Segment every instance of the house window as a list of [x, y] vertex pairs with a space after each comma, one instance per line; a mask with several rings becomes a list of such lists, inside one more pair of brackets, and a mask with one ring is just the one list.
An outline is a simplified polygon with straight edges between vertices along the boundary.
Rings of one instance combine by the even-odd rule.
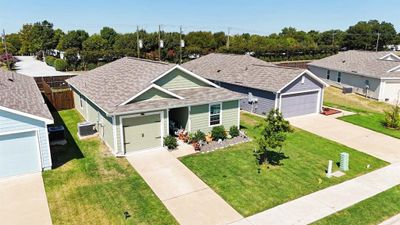
[[221, 123], [221, 103], [216, 103], [218, 104], [210, 104], [209, 107], [209, 125], [211, 126], [220, 125]]
[[337, 81], [339, 84], [341, 81], [341, 72], [338, 72]]
[[327, 80], [330, 80], [330, 70], [327, 70], [327, 77], [326, 75]]

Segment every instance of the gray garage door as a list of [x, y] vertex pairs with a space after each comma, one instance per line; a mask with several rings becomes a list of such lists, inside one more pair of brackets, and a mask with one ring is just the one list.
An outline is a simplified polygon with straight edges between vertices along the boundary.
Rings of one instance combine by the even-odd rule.
[[287, 118], [290, 117], [299, 116], [314, 113], [318, 112], [317, 111], [318, 97], [318, 93], [317, 91], [315, 92], [310, 92], [302, 93], [287, 95], [282, 95], [281, 109], [283, 116]]
[[39, 150], [38, 150], [36, 133], [32, 131], [33, 132], [15, 133], [17, 134], [0, 135], [0, 177], [4, 177], [29, 173], [42, 171], [39, 160]]
[[127, 153], [129, 152], [153, 148], [161, 146], [161, 127], [160, 114], [153, 114], [155, 115], [142, 116], [123, 119], [124, 133], [124, 140], [125, 150]]

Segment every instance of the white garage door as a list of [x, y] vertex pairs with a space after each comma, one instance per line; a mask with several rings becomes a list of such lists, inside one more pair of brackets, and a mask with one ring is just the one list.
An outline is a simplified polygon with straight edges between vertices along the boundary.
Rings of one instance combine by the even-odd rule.
[[319, 91], [314, 91], [316, 92], [309, 92], [294, 94], [282, 95], [281, 104], [281, 111], [283, 115], [285, 118], [304, 115], [308, 114], [317, 113], [318, 107]]
[[386, 83], [384, 87], [384, 99], [387, 100], [392, 103], [397, 103], [400, 97], [400, 83]]
[[41, 171], [41, 168], [39, 158], [39, 151], [37, 139], [36, 132], [33, 131], [27, 132], [3, 135], [0, 136], [0, 177], [4, 177], [29, 173]]

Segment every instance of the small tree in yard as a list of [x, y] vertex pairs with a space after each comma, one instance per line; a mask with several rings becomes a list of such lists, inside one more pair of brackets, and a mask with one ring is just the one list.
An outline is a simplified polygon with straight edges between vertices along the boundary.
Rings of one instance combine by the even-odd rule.
[[399, 105], [395, 105], [397, 106], [393, 106], [393, 107], [390, 111], [386, 111], [385, 114], [385, 122], [384, 122], [386, 127], [394, 129], [400, 129], [400, 109]]
[[276, 155], [275, 150], [279, 150], [280, 155], [284, 143], [286, 139], [286, 134], [292, 131], [289, 122], [284, 119], [281, 113], [277, 110], [271, 110], [268, 114], [262, 129], [261, 138], [258, 139], [258, 149], [254, 151], [256, 156], [259, 164], [268, 163], [275, 164], [279, 164], [279, 159], [273, 156]]

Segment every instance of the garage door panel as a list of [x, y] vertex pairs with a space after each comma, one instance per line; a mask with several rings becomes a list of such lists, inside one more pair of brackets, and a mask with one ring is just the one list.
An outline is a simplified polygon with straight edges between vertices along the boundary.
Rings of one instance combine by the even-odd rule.
[[37, 141], [37, 137], [35, 132], [24, 132], [26, 133], [21, 133], [5, 135], [0, 135], [0, 177], [4, 177], [29, 173], [37, 172], [41, 171], [41, 168], [39, 160], [39, 153]]
[[284, 117], [291, 117], [309, 114], [316, 113], [317, 111], [318, 100], [319, 96], [318, 93], [320, 92], [306, 92], [304, 93], [293, 94], [287, 95], [282, 95], [281, 104], [281, 110]]
[[125, 151], [130, 152], [139, 150], [152, 148], [161, 146], [161, 123], [159, 113], [154, 115], [142, 116], [138, 117], [128, 118], [123, 120], [124, 128], [124, 133]]
[[387, 83], [385, 84], [384, 93], [384, 97], [385, 101], [387, 98], [389, 102], [393, 103], [397, 103], [397, 102], [400, 98], [400, 83]]

